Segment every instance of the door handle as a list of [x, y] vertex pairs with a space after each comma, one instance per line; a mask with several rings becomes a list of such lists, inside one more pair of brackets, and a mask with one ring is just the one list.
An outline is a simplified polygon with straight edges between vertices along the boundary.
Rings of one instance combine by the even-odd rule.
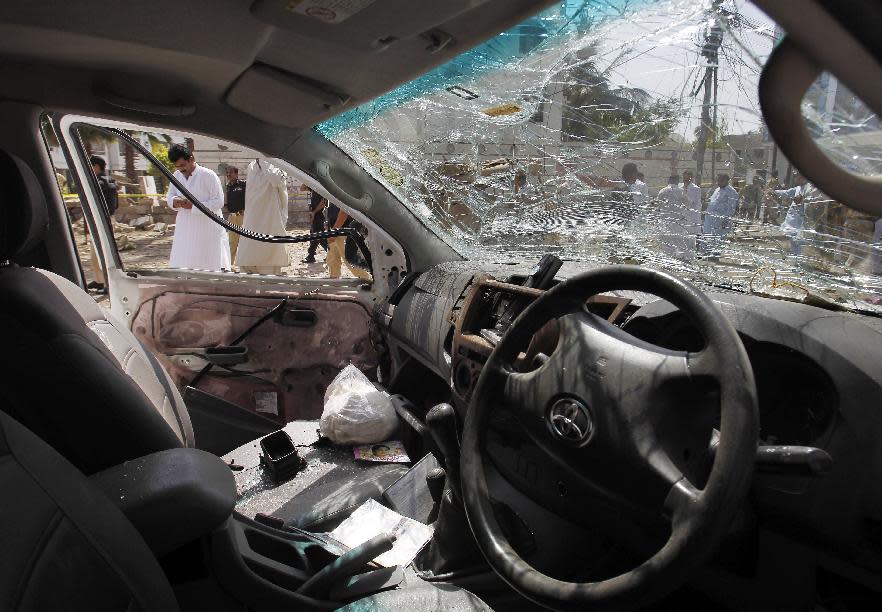
[[308, 327], [314, 325], [317, 320], [317, 316], [314, 310], [294, 307], [286, 307], [279, 311], [276, 317], [276, 322], [283, 326], [300, 327]]
[[220, 346], [200, 348], [180, 348], [172, 350], [165, 354], [170, 356], [189, 355], [200, 357], [206, 361], [215, 365], [224, 366], [234, 365], [248, 362], [248, 350], [247, 346], [220, 345]]

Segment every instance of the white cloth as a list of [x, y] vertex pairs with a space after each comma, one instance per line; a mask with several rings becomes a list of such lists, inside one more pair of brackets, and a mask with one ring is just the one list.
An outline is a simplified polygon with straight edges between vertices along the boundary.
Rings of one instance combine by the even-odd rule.
[[[243, 225], [246, 230], [269, 235], [285, 235], [288, 213], [287, 175], [280, 169], [265, 160], [256, 160], [249, 163]], [[236, 256], [236, 265], [242, 267], [286, 267], [289, 262], [285, 245], [256, 241], [243, 236], [240, 240]]]
[[731, 219], [737, 208], [739, 197], [738, 192], [731, 185], [727, 185], [723, 188], [717, 187], [710, 198], [703, 226], [703, 234], [707, 235], [724, 236], [728, 234], [731, 227]]
[[[173, 198], [183, 196], [175, 186], [171, 185], [166, 197], [168, 206], [176, 212], [176, 223], [169, 264], [169, 268], [182, 268], [218, 271], [231, 268], [229, 241], [226, 230], [194, 206], [190, 209], [172, 208]], [[185, 177], [179, 170], [173, 174], [199, 201], [210, 209], [220, 218], [224, 201], [223, 189], [219, 177], [212, 171], [197, 164], [190, 177]]]
[[[691, 233], [697, 234], [701, 234], [701, 211], [702, 207], [701, 194], [701, 188], [695, 184], [690, 182], [685, 188], [685, 192], [688, 205], [685, 217], [686, 221], [687, 227], [691, 229]], [[680, 184], [681, 189], [684, 188], [684, 184]]]

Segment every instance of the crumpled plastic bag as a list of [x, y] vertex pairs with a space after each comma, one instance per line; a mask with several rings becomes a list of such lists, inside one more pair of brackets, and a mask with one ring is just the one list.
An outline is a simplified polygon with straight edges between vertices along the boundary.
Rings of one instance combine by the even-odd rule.
[[396, 433], [398, 426], [398, 416], [387, 394], [377, 389], [359, 369], [352, 365], [347, 365], [334, 379], [325, 391], [324, 408], [320, 420], [320, 427], [322, 434], [336, 444], [347, 445], [371, 444], [388, 440]]

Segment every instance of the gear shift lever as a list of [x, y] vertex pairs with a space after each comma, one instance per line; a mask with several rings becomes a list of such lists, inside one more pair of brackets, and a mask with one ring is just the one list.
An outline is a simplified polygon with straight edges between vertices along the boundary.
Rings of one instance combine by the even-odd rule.
[[[456, 415], [452, 406], [442, 403], [429, 410], [425, 418], [426, 425], [446, 464], [446, 483], [438, 506], [437, 517], [434, 523], [434, 535], [429, 545], [421, 552], [416, 561], [417, 567], [430, 570], [436, 574], [445, 573], [459, 568], [473, 566], [481, 561], [481, 556], [472, 537], [462, 537], [469, 532], [469, 526], [463, 509], [460, 484], [460, 447], [456, 423]], [[427, 478], [427, 484], [434, 489], [438, 488], [440, 474], [433, 474], [434, 478]]]
[[456, 424], [456, 415], [452, 406], [445, 403], [437, 405], [428, 411], [425, 418], [426, 425], [434, 441], [443, 456], [444, 462], [446, 466], [447, 482], [458, 506], [461, 499], [459, 461], [460, 449]]

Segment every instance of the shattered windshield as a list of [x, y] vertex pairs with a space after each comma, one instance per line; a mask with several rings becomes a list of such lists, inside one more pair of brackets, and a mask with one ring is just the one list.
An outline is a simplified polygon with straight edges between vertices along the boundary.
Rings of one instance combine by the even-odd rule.
[[[431, 228], [462, 254], [471, 259], [532, 260], [549, 251], [565, 260], [652, 265], [701, 282], [854, 309], [882, 311], [882, 222], [828, 198], [797, 172], [773, 142], [760, 114], [757, 85], [762, 66], [784, 32], [747, 1], [639, 0], [566, 0], [425, 75], [373, 101], [320, 124], [315, 128], [368, 170]], [[802, 104], [805, 121], [831, 159], [858, 173], [882, 173], [882, 122], [832, 76], [825, 74], [811, 87]]]

